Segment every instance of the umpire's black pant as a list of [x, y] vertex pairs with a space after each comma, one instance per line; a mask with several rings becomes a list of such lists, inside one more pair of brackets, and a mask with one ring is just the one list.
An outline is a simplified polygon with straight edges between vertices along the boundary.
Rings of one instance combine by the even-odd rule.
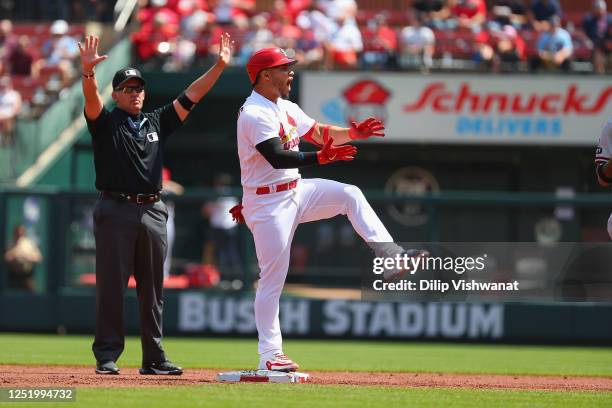
[[162, 201], [141, 205], [125, 201], [117, 201], [111, 198], [101, 197], [97, 202], [93, 213], [96, 248], [96, 325], [95, 338], [92, 349], [97, 361], [104, 362], [109, 360], [117, 361], [124, 348], [123, 300], [129, 277], [133, 273], [137, 284], [143, 364], [162, 361], [166, 359], [161, 343], [162, 336], [163, 282], [163, 266], [166, 253], [167, 241], [166, 234], [167, 208]]

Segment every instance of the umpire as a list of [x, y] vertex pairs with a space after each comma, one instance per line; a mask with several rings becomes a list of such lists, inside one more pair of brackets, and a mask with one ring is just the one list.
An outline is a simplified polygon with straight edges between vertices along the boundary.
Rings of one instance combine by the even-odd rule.
[[139, 374], [181, 375], [183, 370], [168, 360], [162, 347], [163, 267], [167, 244], [166, 232], [167, 208], [160, 199], [162, 186], [163, 145], [169, 136], [183, 124], [190, 111], [211, 88], [220, 76], [231, 57], [230, 37], [226, 32], [221, 38], [218, 60], [208, 71], [197, 79], [171, 103], [149, 113], [141, 112], [145, 95], [145, 81], [138, 70], [129, 67], [117, 71], [112, 81], [112, 97], [117, 106], [110, 112], [105, 108], [96, 83], [94, 67], [108, 57], [98, 55], [99, 37], [88, 35], [79, 47], [83, 72], [82, 86], [85, 99], [85, 116], [92, 139], [96, 177], [96, 189], [101, 192], [93, 213], [96, 244], [96, 331], [92, 349], [97, 362], [96, 374], [120, 374], [116, 362], [124, 349], [123, 296], [129, 277], [133, 273], [137, 283], [142, 351], [142, 367]]

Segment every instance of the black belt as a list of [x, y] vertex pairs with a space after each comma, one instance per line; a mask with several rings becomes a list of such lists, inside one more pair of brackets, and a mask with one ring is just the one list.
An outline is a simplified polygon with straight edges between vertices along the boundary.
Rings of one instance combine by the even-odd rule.
[[138, 204], [147, 204], [156, 202], [161, 199], [161, 192], [153, 194], [129, 193], [109, 191], [102, 191], [102, 196], [110, 198], [121, 201], [127, 201]]

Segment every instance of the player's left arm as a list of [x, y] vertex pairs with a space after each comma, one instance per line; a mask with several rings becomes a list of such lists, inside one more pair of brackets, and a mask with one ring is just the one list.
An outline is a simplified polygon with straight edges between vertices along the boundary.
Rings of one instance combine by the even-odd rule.
[[221, 41], [219, 49], [218, 61], [205, 73], [189, 85], [190, 86], [173, 101], [173, 105], [181, 121], [184, 121], [195, 106], [209, 91], [214, 85], [231, 59], [233, 40], [232, 42], [230, 36], [227, 32], [221, 35]]
[[313, 127], [310, 137], [315, 144], [323, 145], [330, 137], [334, 140], [333, 145], [342, 145], [357, 140], [362, 140], [371, 137], [384, 137], [384, 126], [380, 120], [373, 118], [369, 118], [359, 123], [352, 122], [350, 129], [327, 124], [316, 123]]

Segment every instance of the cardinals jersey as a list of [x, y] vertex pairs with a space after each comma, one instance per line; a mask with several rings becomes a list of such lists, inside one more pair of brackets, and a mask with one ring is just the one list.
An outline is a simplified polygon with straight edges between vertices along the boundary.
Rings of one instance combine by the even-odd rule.
[[248, 189], [285, 183], [299, 178], [300, 174], [298, 168], [288, 169], [274, 169], [270, 164], [257, 150], [256, 145], [268, 139], [278, 138], [285, 150], [299, 151], [300, 138], [313, 131], [315, 120], [305, 114], [297, 104], [281, 98], [275, 103], [253, 91], [240, 109], [237, 124], [237, 144], [241, 170], [241, 181], [243, 188]]
[[612, 118], [608, 120], [608, 121], [603, 130], [599, 139], [598, 144], [596, 151], [595, 160], [596, 163], [601, 162], [606, 162], [612, 159]]

